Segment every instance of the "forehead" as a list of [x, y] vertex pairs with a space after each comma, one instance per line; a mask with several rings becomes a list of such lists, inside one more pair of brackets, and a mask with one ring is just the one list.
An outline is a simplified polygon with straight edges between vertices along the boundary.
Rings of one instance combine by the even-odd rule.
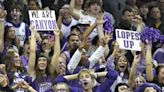
[[100, 3], [96, 2], [94, 2], [90, 4], [90, 6], [95, 5], [101, 6]]
[[63, 88], [61, 89], [67, 88], [67, 85], [64, 83], [60, 83], [56, 85], [55, 89], [60, 89]]
[[70, 36], [71, 41], [72, 39], [76, 39], [80, 38], [76, 35], [74, 35]]
[[127, 61], [127, 60], [125, 56], [121, 56], [118, 61]]
[[48, 40], [48, 38], [46, 38], [42, 40], [44, 41], [42, 42], [47, 42]]
[[78, 75], [81, 76], [89, 75], [89, 76], [91, 75], [87, 72], [82, 72]]
[[10, 27], [8, 30], [8, 31], [12, 32], [10, 31], [15, 31], [15, 28], [14, 27]]
[[48, 59], [46, 57], [42, 56], [37, 59]]
[[128, 88], [126, 85], [122, 85], [117, 88], [122, 89]]
[[30, 4], [35, 4], [37, 3], [33, 0], [30, 0], [29, 3]]
[[125, 11], [124, 15], [133, 15], [133, 12], [131, 11]]
[[13, 11], [15, 10], [20, 12], [21, 10], [17, 7], [14, 7], [14, 8], [10, 10]]
[[155, 7], [154, 8], [153, 7], [151, 11], [160, 11], [159, 8]]
[[148, 92], [154, 92], [155, 89], [152, 87], [146, 87], [144, 91], [145, 92], [145, 91]]

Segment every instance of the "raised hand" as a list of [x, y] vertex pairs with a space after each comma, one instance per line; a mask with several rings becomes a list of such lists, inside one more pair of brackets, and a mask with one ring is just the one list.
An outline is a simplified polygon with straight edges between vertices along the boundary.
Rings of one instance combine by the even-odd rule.
[[6, 65], [4, 64], [0, 64], [0, 72], [3, 72], [1, 73], [6, 74]]
[[59, 62], [58, 65], [58, 69], [57, 69], [59, 74], [61, 75], [65, 75], [66, 70], [66, 66], [64, 62]]
[[103, 16], [103, 13], [101, 13], [97, 15], [96, 18], [96, 24], [99, 25], [104, 23], [105, 22], [103, 18], [104, 14]]
[[7, 14], [7, 11], [1, 8], [0, 11], [0, 17], [1, 19], [5, 19]]
[[135, 24], [139, 25], [143, 23], [142, 18], [140, 15], [135, 15], [133, 20], [132, 20]]
[[137, 55], [135, 55], [133, 61], [133, 62], [137, 63], [140, 62], [141, 58], [141, 54]]
[[23, 81], [20, 82], [21, 88], [26, 89], [28, 89], [30, 87], [28, 83], [27, 82], [23, 80]]
[[1, 86], [6, 87], [8, 84], [8, 80], [6, 76], [2, 74], [0, 74], [0, 85], [3, 85]]
[[29, 28], [31, 32], [36, 33], [35, 27], [34, 27], [31, 23]]
[[64, 16], [64, 9], [60, 9], [59, 11], [59, 15], [62, 16]]
[[101, 42], [102, 46], [106, 46], [104, 45], [108, 44], [109, 41], [112, 40], [113, 34], [108, 32], [109, 31], [106, 31], [103, 38], [102, 38], [100, 42]]
[[54, 30], [53, 31], [53, 32], [55, 36], [59, 36], [60, 35], [60, 31], [57, 25], [58, 24], [54, 24], [56, 25], [56, 29]]

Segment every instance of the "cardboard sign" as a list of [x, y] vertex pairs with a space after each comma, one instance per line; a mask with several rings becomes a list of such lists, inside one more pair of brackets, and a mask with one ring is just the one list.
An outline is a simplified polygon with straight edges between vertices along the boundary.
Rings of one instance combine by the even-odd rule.
[[55, 11], [49, 10], [30, 10], [29, 12], [30, 22], [35, 28], [35, 30], [42, 31], [51, 31], [55, 29], [56, 29], [56, 20]]
[[125, 30], [121, 29], [117, 29], [115, 30], [116, 34], [116, 40], [119, 44], [119, 48], [121, 49], [130, 50], [141, 51], [140, 42], [141, 42], [140, 39], [140, 33], [135, 31]]

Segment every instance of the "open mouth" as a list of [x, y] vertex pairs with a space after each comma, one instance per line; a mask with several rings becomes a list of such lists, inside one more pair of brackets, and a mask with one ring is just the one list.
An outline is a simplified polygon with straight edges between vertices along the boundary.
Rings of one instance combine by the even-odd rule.
[[107, 62], [104, 60], [101, 62], [104, 64]]
[[87, 82], [82, 83], [85, 85], [86, 85], [89, 83]]
[[125, 68], [125, 66], [120, 66], [120, 68]]

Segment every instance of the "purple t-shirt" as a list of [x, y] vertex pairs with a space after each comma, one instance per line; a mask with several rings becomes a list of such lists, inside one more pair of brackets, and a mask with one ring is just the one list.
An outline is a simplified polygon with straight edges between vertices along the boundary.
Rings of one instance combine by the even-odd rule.
[[49, 77], [45, 77], [41, 79], [43, 80], [39, 82], [35, 79], [31, 84], [32, 87], [38, 92], [53, 92], [52, 85], [53, 87], [53, 82], [51, 78]]
[[164, 64], [164, 48], [161, 48], [157, 49], [153, 56], [153, 57], [157, 62], [159, 64]]

